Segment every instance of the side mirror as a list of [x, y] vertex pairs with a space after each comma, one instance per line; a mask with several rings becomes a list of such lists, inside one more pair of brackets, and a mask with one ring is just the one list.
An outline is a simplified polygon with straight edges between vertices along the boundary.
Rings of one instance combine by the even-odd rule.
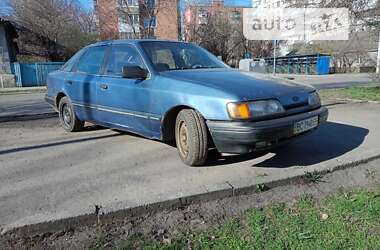
[[146, 79], [148, 74], [148, 72], [147, 70], [142, 68], [139, 66], [123, 66], [122, 71], [122, 76], [123, 78], [138, 79]]

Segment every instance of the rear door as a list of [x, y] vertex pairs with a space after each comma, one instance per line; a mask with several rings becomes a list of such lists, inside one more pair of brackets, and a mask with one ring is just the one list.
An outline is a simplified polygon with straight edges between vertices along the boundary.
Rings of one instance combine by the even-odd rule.
[[101, 71], [107, 48], [107, 46], [95, 46], [87, 49], [73, 68], [72, 72], [68, 73], [65, 80], [66, 89], [78, 116], [81, 120], [92, 121], [98, 121], [96, 105], [96, 85], [100, 78], [99, 72]]
[[150, 122], [151, 116], [149, 112], [150, 104], [150, 94], [149, 87], [152, 82], [149, 78], [144, 80], [138, 79], [128, 79], [122, 77], [122, 70], [123, 66], [139, 66], [147, 70], [142, 58], [137, 50], [133, 45], [123, 44], [116, 44], [111, 47], [105, 66], [104, 76], [98, 81], [97, 88], [97, 101], [99, 108], [100, 119], [105, 122], [121, 127], [127, 130], [133, 131], [148, 136], [152, 136]]

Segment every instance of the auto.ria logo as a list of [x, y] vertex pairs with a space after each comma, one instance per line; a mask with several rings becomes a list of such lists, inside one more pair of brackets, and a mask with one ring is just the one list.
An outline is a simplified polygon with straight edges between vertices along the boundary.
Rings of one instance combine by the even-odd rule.
[[300, 41], [323, 40], [348, 40], [350, 20], [347, 8], [245, 8], [243, 11], [243, 32], [245, 37], [250, 40], [289, 40]]

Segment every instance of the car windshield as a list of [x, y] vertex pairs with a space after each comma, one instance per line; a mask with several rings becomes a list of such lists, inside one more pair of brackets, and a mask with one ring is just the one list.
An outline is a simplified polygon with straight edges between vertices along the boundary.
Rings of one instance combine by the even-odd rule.
[[157, 71], [180, 70], [194, 69], [215, 68], [226, 68], [229, 66], [226, 65], [213, 55], [205, 50], [195, 45], [188, 43], [166, 42], [142, 42], [141, 45], [143, 49], [146, 53]]

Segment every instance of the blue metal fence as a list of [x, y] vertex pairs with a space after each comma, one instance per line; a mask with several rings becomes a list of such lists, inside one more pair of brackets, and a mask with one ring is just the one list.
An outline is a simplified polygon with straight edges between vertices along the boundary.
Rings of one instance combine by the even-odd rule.
[[[315, 74], [322, 75], [329, 74], [330, 62], [331, 59], [329, 55], [319, 54], [314, 54], [312, 55], [297, 55], [281, 57], [277, 57], [275, 61], [276, 65], [276, 73], [295, 74]], [[255, 58], [252, 63], [253, 67], [253, 71], [262, 72], [272, 73], [274, 68], [273, 66], [274, 62], [274, 58]]]
[[16, 63], [11, 63], [11, 69], [12, 73], [16, 75], [16, 85], [19, 87], [28, 87], [41, 86], [45, 86], [46, 84], [47, 75], [51, 72], [57, 70], [63, 66], [64, 62], [50, 62], [28, 63]]

